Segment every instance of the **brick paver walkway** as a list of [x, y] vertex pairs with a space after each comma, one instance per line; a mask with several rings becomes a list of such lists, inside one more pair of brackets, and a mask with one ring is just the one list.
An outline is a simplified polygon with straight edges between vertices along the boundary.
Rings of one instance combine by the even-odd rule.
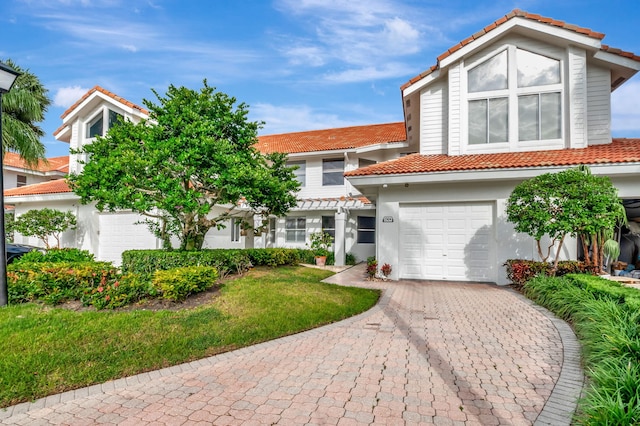
[[48, 397], [34, 402], [17, 405], [0, 412], [0, 421], [4, 424], [47, 425], [51, 424], [194, 425], [271, 425], [342, 425], [387, 424], [490, 425], [569, 424], [582, 383], [577, 344], [568, 326], [512, 291], [492, 285], [442, 282], [366, 282], [361, 280], [363, 268], [358, 266], [329, 279], [335, 283], [348, 283], [384, 289], [383, 297], [375, 308], [354, 318], [307, 332], [194, 362]]

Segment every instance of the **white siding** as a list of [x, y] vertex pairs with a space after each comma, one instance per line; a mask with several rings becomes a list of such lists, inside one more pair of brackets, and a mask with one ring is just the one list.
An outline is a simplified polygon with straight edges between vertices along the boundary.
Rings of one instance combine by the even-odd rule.
[[586, 54], [584, 50], [573, 47], [568, 47], [567, 75], [568, 83], [564, 86], [568, 87], [568, 97], [569, 101], [566, 105], [569, 120], [568, 143], [565, 147], [576, 148], [584, 148], [587, 144], [586, 132], [587, 102], [587, 83]]
[[448, 78], [449, 82], [448, 86], [449, 88], [448, 92], [449, 96], [448, 101], [448, 117], [449, 121], [448, 132], [448, 145], [447, 150], [449, 155], [458, 155], [462, 154], [461, 127], [461, 122], [463, 111], [461, 111], [461, 98], [462, 94], [461, 81], [461, 63], [459, 62], [449, 68]]
[[127, 250], [146, 249], [153, 249], [160, 248], [158, 240], [149, 231], [146, 225], [136, 223], [145, 219], [136, 213], [126, 212], [118, 212], [116, 213], [101, 213], [98, 218], [99, 224], [98, 239], [99, 237], [99, 248], [96, 256], [98, 260], [112, 262], [116, 265], [120, 265], [122, 260], [122, 252]]
[[588, 125], [587, 123], [588, 141], [589, 145], [610, 143], [611, 139], [611, 79], [609, 70], [588, 64], [587, 73], [587, 100], [588, 104], [587, 115]]
[[447, 88], [446, 81], [437, 81], [421, 93], [420, 107], [421, 111], [420, 142], [420, 153], [424, 155], [438, 154], [442, 154], [446, 153], [447, 131]]

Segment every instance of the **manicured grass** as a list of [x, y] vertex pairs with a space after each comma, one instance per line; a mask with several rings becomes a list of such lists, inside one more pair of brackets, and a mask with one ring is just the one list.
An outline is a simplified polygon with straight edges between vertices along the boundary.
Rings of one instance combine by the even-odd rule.
[[329, 285], [318, 282], [332, 274], [322, 270], [300, 267], [281, 267], [273, 269], [258, 268], [237, 279], [226, 282], [217, 298], [211, 303], [194, 309], [174, 311], [90, 311], [78, 312], [32, 304], [10, 306], [0, 310], [0, 408], [51, 394], [181, 363], [298, 332], [349, 317], [366, 310], [375, 304], [379, 296], [378, 291]]

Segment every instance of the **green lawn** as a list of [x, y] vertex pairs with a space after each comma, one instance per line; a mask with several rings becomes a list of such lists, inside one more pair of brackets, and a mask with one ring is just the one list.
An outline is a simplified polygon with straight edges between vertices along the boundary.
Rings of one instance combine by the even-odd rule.
[[193, 309], [174, 311], [90, 311], [78, 312], [32, 304], [11, 306], [0, 309], [0, 408], [43, 396], [185, 362], [298, 332], [349, 317], [366, 310], [375, 304], [379, 296], [378, 291], [329, 285], [318, 282], [332, 274], [323, 270], [300, 267], [258, 268], [237, 279], [228, 281], [223, 286], [219, 296], [213, 302]]

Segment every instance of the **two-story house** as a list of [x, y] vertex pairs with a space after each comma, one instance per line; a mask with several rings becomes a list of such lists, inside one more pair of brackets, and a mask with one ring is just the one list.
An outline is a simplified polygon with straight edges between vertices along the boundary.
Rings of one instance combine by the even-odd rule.
[[[335, 236], [336, 263], [341, 264], [348, 251], [361, 260], [374, 254], [380, 264], [390, 263], [393, 278], [507, 282], [502, 264], [509, 258], [536, 258], [533, 239], [515, 232], [505, 215], [505, 202], [516, 185], [528, 178], [582, 164], [589, 165], [593, 173], [610, 176], [627, 206], [629, 217], [640, 217], [640, 139], [611, 139], [611, 93], [640, 69], [640, 57], [602, 44], [604, 34], [516, 9], [438, 56], [437, 63], [401, 87], [404, 122], [264, 136], [259, 137], [258, 150], [288, 152], [290, 164], [298, 166], [297, 176], [302, 185], [298, 206], [284, 218], [269, 218], [269, 229], [260, 236], [244, 235], [235, 222], [223, 230], [211, 230], [206, 238], [205, 247], [305, 247], [312, 232], [323, 230]], [[7, 190], [6, 202], [16, 205], [16, 213], [45, 206], [77, 212], [79, 228], [65, 235], [65, 245], [89, 249], [100, 259], [119, 262], [122, 250], [160, 247], [160, 243], [138, 222], [142, 217], [131, 212], [99, 213], [91, 206], [82, 206], [63, 180]], [[96, 86], [66, 112], [56, 137], [77, 149], [97, 135], [105, 133], [118, 114], [135, 121], [149, 114], [142, 108]], [[566, 240], [563, 258], [577, 258], [577, 242]], [[79, 171], [78, 159], [70, 156], [70, 173]]]
[[[611, 139], [611, 93], [640, 69], [640, 57], [602, 44], [604, 35], [563, 22], [516, 10], [452, 47], [437, 58], [437, 63], [402, 86], [402, 98], [409, 145], [419, 146], [418, 153], [345, 173], [351, 184], [377, 205], [377, 257], [379, 262], [392, 264], [394, 278], [507, 282], [502, 263], [511, 258], [536, 258], [532, 238], [514, 233], [512, 224], [506, 222], [505, 203], [514, 187], [524, 179], [582, 164], [588, 165], [594, 174], [609, 176], [624, 200], [640, 200], [640, 139]], [[575, 240], [566, 242], [563, 257], [575, 259], [578, 253]], [[629, 208], [629, 216], [640, 216], [640, 211]]]
[[[205, 239], [204, 248], [291, 247], [308, 248], [311, 232], [325, 231], [333, 236], [337, 263], [344, 264], [346, 253], [352, 253], [359, 261], [375, 254], [375, 207], [344, 179], [344, 172], [391, 159], [408, 152], [404, 122], [264, 136], [259, 137], [257, 147], [263, 154], [276, 151], [289, 153], [289, 164], [297, 166], [296, 175], [301, 184], [298, 204], [286, 218], [268, 218], [268, 229], [257, 235], [240, 229], [241, 220], [231, 220], [223, 230], [211, 229]], [[120, 263], [122, 251], [133, 249], [160, 248], [162, 243], [141, 223], [145, 218], [131, 211], [99, 212], [91, 205], [82, 205], [64, 180], [39, 183], [5, 191], [6, 201], [15, 206], [16, 215], [35, 209], [46, 207], [75, 212], [78, 224], [77, 229], [63, 234], [63, 246], [77, 247], [91, 251], [99, 259]], [[63, 124], [53, 133], [58, 140], [69, 143], [72, 150], [78, 150], [93, 141], [96, 136], [103, 136], [119, 117], [136, 122], [148, 118], [148, 111], [96, 85], [62, 115]], [[79, 173], [82, 167], [82, 154], [71, 153], [68, 162], [69, 173]], [[17, 236], [15, 241], [30, 244], [38, 244], [36, 239]], [[261, 224], [264, 218], [254, 217], [256, 224]], [[251, 217], [251, 212], [243, 211], [244, 218]]]

